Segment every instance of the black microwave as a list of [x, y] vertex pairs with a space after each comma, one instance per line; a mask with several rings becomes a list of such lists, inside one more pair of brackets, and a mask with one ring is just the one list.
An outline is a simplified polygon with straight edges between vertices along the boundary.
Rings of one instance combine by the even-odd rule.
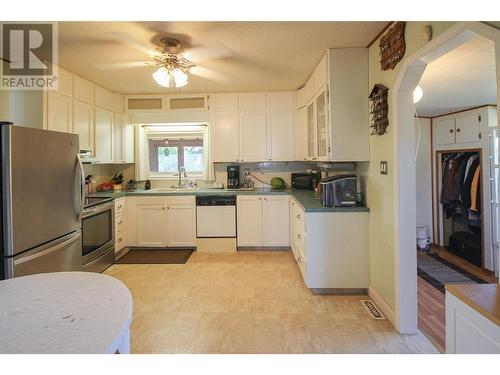
[[315, 189], [321, 179], [321, 172], [310, 172], [308, 173], [291, 173], [291, 180], [292, 188], [300, 189], [313, 190]]

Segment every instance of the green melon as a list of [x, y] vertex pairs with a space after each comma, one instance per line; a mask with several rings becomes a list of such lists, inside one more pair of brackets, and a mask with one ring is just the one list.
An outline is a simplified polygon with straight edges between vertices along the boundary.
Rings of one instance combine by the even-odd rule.
[[275, 177], [271, 179], [271, 185], [272, 189], [282, 189], [285, 187], [285, 183], [283, 179], [279, 177]]

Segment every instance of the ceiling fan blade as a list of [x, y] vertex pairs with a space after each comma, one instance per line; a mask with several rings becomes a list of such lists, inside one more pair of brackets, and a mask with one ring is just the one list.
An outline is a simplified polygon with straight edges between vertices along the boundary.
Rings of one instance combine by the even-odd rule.
[[148, 65], [146, 61], [131, 61], [129, 62], [109, 62], [97, 63], [93, 64], [94, 67], [101, 70], [115, 70], [131, 68], [137, 68], [149, 66]]
[[212, 81], [221, 82], [225, 82], [229, 80], [228, 76], [222, 73], [216, 71], [212, 69], [200, 66], [193, 66], [189, 71], [189, 73]]
[[136, 51], [143, 53], [149, 56], [160, 55], [162, 54], [157, 50], [155, 46], [140, 43], [121, 32], [107, 32], [102, 35], [109, 37], [109, 38], [125, 45]]
[[182, 53], [182, 57], [183, 56], [194, 63], [199, 63], [205, 61], [226, 58], [233, 56], [233, 52], [227, 47], [221, 43], [217, 43], [209, 46], [203, 47], [196, 47], [188, 49]]

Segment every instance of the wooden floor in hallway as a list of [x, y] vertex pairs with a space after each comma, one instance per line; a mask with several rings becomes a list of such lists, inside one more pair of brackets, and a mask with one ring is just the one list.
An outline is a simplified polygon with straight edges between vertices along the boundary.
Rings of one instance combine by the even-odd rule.
[[114, 265], [106, 270], [106, 274], [116, 277], [127, 285], [132, 292], [134, 308], [131, 330], [131, 353], [269, 353], [439, 353], [424, 335], [400, 335], [388, 320], [378, 321], [371, 318], [360, 302], [367, 295], [316, 295], [306, 288], [299, 269], [290, 251], [240, 251], [234, 254], [212, 254], [194, 253], [186, 264]]
[[418, 327], [430, 340], [437, 347], [440, 352], [444, 352], [445, 348], [445, 294], [442, 293], [436, 288], [420, 277], [417, 276], [418, 294]]

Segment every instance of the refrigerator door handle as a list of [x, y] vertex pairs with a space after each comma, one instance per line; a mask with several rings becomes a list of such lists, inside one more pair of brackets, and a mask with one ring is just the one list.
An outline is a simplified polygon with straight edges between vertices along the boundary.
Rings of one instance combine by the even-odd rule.
[[82, 219], [83, 213], [83, 208], [85, 200], [85, 192], [86, 188], [85, 183], [85, 175], [83, 165], [81, 158], [79, 154], [77, 154], [78, 165], [80, 170], [80, 182], [81, 192], [80, 199], [79, 216], [80, 220]]
[[28, 256], [21, 257], [14, 260], [14, 266], [22, 264], [44, 256], [48, 254], [56, 252], [65, 247], [71, 243], [77, 240], [81, 239], [81, 234], [79, 231], [78, 233], [66, 240], [53, 246]]

